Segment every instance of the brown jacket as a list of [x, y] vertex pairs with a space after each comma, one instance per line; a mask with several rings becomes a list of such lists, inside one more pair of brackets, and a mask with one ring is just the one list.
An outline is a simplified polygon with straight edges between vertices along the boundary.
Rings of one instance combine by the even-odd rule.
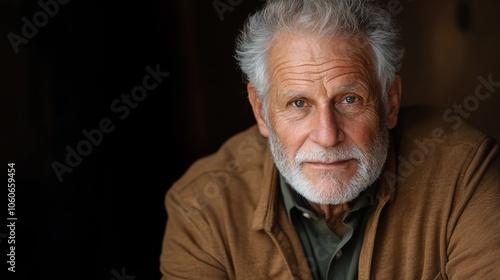
[[[499, 148], [494, 140], [464, 124], [455, 130], [440, 118], [430, 117], [430, 112], [417, 111], [401, 111], [398, 127], [392, 131], [390, 152], [380, 183], [377, 207], [368, 222], [359, 262], [359, 279], [500, 279], [500, 162], [496, 156]], [[313, 279], [299, 239], [285, 212], [278, 185], [278, 174], [265, 139], [260, 136], [255, 126], [229, 140], [214, 154], [198, 161], [168, 191], [165, 200], [168, 219], [160, 262], [163, 279]]]

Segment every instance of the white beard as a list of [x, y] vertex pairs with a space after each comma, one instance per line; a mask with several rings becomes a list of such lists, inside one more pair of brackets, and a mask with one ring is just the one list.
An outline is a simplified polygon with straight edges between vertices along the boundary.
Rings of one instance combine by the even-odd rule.
[[[361, 192], [368, 188], [371, 184], [377, 180], [381, 173], [387, 157], [389, 141], [389, 135], [385, 125], [383, 125], [369, 146], [369, 150], [366, 155], [358, 146], [350, 147], [342, 146], [327, 149], [320, 146], [316, 146], [311, 149], [306, 151], [301, 148], [293, 158], [291, 156], [278, 138], [273, 130], [269, 128], [269, 140], [272, 154], [278, 169], [292, 188], [306, 199], [312, 202], [320, 204], [330, 204], [335, 205], [347, 203], [358, 197]], [[307, 161], [320, 162], [330, 162], [347, 160], [354, 159], [357, 165], [357, 169], [354, 175], [347, 181], [341, 178], [343, 170], [319, 171], [315, 172], [320, 180], [315, 183], [308, 179], [304, 173], [302, 163]]]

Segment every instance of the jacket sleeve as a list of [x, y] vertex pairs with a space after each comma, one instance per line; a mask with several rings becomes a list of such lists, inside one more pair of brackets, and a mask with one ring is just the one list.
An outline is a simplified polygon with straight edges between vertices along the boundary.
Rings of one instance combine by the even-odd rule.
[[[198, 207], [193, 207], [185, 202], [177, 192], [172, 191], [167, 194], [165, 202], [168, 218], [162, 246], [162, 250], [160, 258], [160, 270], [162, 274], [162, 280], [185, 279], [228, 279], [225, 268], [219, 259], [221, 255], [220, 247], [214, 238], [214, 235], [208, 222], [204, 217], [202, 208]], [[194, 202], [195, 206], [199, 206], [199, 203]]]
[[448, 262], [445, 270], [449, 279], [500, 279], [500, 158], [497, 154], [499, 149], [498, 145], [492, 138], [487, 138], [479, 147], [476, 152], [466, 159], [469, 163], [459, 179], [459, 187], [456, 191], [454, 204], [448, 229]]

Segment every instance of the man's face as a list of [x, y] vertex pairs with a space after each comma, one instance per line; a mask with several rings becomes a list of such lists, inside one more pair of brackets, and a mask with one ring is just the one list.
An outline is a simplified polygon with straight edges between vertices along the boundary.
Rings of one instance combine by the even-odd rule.
[[373, 69], [369, 46], [356, 39], [320, 39], [302, 35], [287, 35], [281, 35], [270, 51], [268, 59], [269, 63], [270, 86], [267, 111], [268, 117], [266, 121], [269, 133], [271, 148], [278, 168], [293, 188], [310, 201], [322, 204], [340, 204], [349, 202], [376, 180], [381, 171], [387, 155], [388, 133], [385, 110], [382, 104], [380, 88]]

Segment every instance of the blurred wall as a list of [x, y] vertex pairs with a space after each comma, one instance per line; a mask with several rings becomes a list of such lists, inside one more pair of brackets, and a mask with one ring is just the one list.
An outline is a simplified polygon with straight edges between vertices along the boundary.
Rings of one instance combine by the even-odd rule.
[[[397, 10], [397, 18], [402, 30], [403, 42], [406, 49], [402, 72], [403, 82], [403, 104], [408, 105], [421, 103], [434, 105], [441, 108], [446, 118], [454, 119], [458, 116], [500, 140], [500, 126], [498, 122], [500, 115], [500, 20], [498, 13], [500, 9], [500, 2], [492, 0], [469, 1], [463, 0], [422, 1], [400, 0]], [[483, 79], [495, 85], [488, 89], [485, 85], [479, 92], [479, 96], [490, 95], [482, 100], [476, 97], [476, 87], [484, 84]], [[458, 121], [454, 120], [448, 122], [453, 125]], [[463, 106], [463, 112], [460, 112], [459, 106]]]
[[[165, 191], [189, 164], [182, 152], [187, 150], [174, 127], [182, 120], [183, 106], [179, 106], [178, 98], [182, 93], [173, 86], [181, 74], [174, 66], [173, 59], [177, 54], [173, 46], [175, 23], [170, 1], [149, 1], [118, 3], [107, 1], [31, 0], [19, 1], [0, 1], [0, 107], [1, 138], [0, 157], [5, 168], [8, 163], [16, 163], [16, 273], [5, 276], [6, 264], [0, 274], [0, 279], [128, 279], [132, 276], [143, 279], [159, 279], [159, 257], [166, 216], [163, 203]], [[0, 252], [4, 257], [8, 252], [5, 227], [0, 227]], [[156, 71], [171, 74], [166, 77], [151, 78]], [[7, 200], [7, 188], [0, 188], [0, 198]], [[7, 214], [7, 203], [2, 203], [1, 217]], [[147, 76], [148, 89], [143, 93], [144, 80]]]

